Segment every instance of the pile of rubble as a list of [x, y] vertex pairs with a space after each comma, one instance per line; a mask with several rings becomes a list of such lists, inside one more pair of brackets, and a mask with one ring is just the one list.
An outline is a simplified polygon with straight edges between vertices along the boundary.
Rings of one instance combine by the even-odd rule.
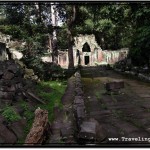
[[[0, 74], [0, 103], [1, 103], [0, 107], [2, 108], [7, 105], [12, 105], [14, 101], [15, 102], [20, 100], [24, 98], [22, 97], [25, 96], [25, 92], [30, 88], [28, 87], [32, 87], [33, 83], [30, 79], [33, 79], [34, 74], [33, 73], [29, 75], [26, 74], [26, 69], [21, 67], [21, 65], [17, 63], [13, 60], [8, 60], [10, 61], [6, 61], [0, 62], [0, 69], [1, 67]], [[25, 79], [24, 77], [28, 77], [28, 80], [27, 78]], [[37, 77], [34, 79], [38, 79]]]
[[11, 58], [12, 59], [16, 59], [20, 60], [23, 56], [23, 54], [19, 51], [17, 50], [19, 49], [23, 49], [25, 47], [26, 43], [20, 40], [13, 39], [11, 35], [7, 35], [2, 33], [1, 31], [0, 34], [0, 52], [1, 52], [0, 56], [0, 60], [2, 61], [7, 60]]
[[132, 76], [145, 81], [148, 82], [150, 82], [150, 72], [148, 68], [149, 67], [141, 67], [133, 66], [131, 62], [131, 59], [124, 59], [124, 60], [117, 62], [114, 67], [114, 70], [121, 73], [122, 74]]
[[[7, 60], [5, 61], [0, 61], [0, 113], [1, 111], [0, 118], [0, 143], [2, 144], [6, 144], [8, 143], [13, 144], [24, 137], [24, 129], [27, 124], [26, 118], [23, 117], [24, 108], [21, 107], [20, 102], [23, 101], [29, 102], [28, 103], [30, 107], [29, 109], [34, 109], [32, 108], [34, 107], [29, 104], [35, 102], [35, 105], [37, 102], [44, 103], [35, 95], [34, 94], [34, 90], [32, 90], [37, 81], [29, 79], [33, 77], [33, 73], [29, 75], [26, 74], [26, 69], [28, 68], [22, 66], [20, 62], [20, 64], [13, 60]], [[15, 114], [20, 116], [20, 119], [17, 119], [17, 121], [12, 121], [8, 122], [7, 117], [4, 117], [3, 113], [6, 108], [12, 108]], [[25, 77], [27, 78], [25, 80], [24, 76]]]

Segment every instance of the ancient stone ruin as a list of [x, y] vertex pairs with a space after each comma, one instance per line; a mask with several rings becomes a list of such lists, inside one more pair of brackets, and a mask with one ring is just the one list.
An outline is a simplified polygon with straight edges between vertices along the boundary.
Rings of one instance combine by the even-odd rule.
[[[0, 61], [0, 112], [1, 110], [0, 119], [0, 144], [5, 144], [9, 143], [13, 144], [17, 142], [17, 140], [23, 138], [25, 133], [24, 134], [24, 129], [27, 123], [26, 118], [24, 118], [23, 114], [25, 110], [20, 104], [20, 101], [26, 101], [30, 107], [29, 110], [30, 110], [34, 109], [31, 103], [36, 103], [37, 101], [41, 103], [37, 97], [32, 93], [32, 89], [34, 85], [35, 82], [32, 81], [33, 77], [38, 77], [34, 75], [34, 74], [33, 70], [29, 69], [26, 68], [21, 62], [17, 62], [14, 60], [3, 60], [5, 61]], [[7, 118], [3, 114], [7, 107], [18, 116], [20, 116], [17, 121], [8, 122]], [[26, 73], [28, 72], [29, 74]]]
[[[76, 85], [75, 92], [75, 96], [73, 105], [75, 120], [76, 118], [77, 134], [77, 140], [78, 142], [83, 144], [92, 143], [99, 143], [105, 140], [107, 136], [107, 134], [105, 130], [102, 125], [100, 125], [98, 121], [93, 118], [88, 118], [86, 114], [85, 100], [84, 96], [83, 87], [81, 81], [81, 75], [79, 71], [75, 73], [75, 87]], [[78, 92], [79, 91], [81, 92]]]
[[97, 43], [94, 35], [79, 35], [79, 36], [74, 38], [75, 40], [75, 45], [73, 49], [74, 53], [74, 65], [77, 66], [79, 64], [83, 66], [93, 66], [107, 64], [114, 64], [114, 63], [123, 59], [127, 57], [128, 51], [128, 49], [123, 49], [114, 51], [108, 50], [102, 50], [100, 46]]
[[112, 81], [107, 81], [109, 82], [105, 83], [105, 87], [107, 92], [105, 93], [110, 94], [117, 94], [122, 93], [120, 91], [123, 87], [124, 89], [124, 81], [122, 80], [114, 80]]
[[29, 97], [35, 97], [28, 91], [27, 93], [27, 89], [31, 86], [32, 86], [33, 82], [31, 82], [31, 79], [36, 81], [38, 78], [34, 73], [32, 69], [28, 69], [24, 67], [23, 69], [19, 63], [18, 61], [18, 63], [13, 60], [6, 60], [0, 62], [0, 69], [1, 67], [0, 74], [0, 108], [3, 108], [3, 106], [10, 105], [11, 105], [26, 96]]
[[16, 40], [12, 40], [10, 35], [7, 35], [0, 32], [0, 61], [8, 60], [13, 59], [21, 59], [23, 56], [23, 54], [16, 49], [20, 48], [23, 48], [25, 46], [25, 42], [20, 41]]
[[[93, 66], [102, 65], [113, 64], [126, 58], [129, 50], [126, 48], [118, 50], [102, 50], [101, 48], [96, 41], [95, 37], [92, 33], [92, 35], [84, 35], [80, 34], [79, 36], [75, 37], [74, 36], [73, 56], [74, 66], [82, 65], [83, 66]], [[24, 47], [26, 43], [22, 41], [14, 40], [11, 39], [11, 36], [0, 33], [0, 60], [2, 61], [12, 59], [21, 59], [23, 56], [23, 54], [16, 49], [20, 48], [19, 49]], [[63, 68], [68, 68], [69, 62], [68, 54], [68, 50], [67, 49], [65, 50], [58, 50], [58, 64]], [[52, 51], [49, 51], [47, 56], [41, 57], [42, 61], [45, 62], [52, 62]]]
[[[128, 53], [128, 49], [126, 48], [118, 50], [102, 50], [100, 46], [97, 43], [94, 35], [84, 35], [80, 34], [79, 36], [75, 37], [74, 37], [73, 56], [74, 62], [74, 66], [82, 65], [83, 66], [91, 66], [102, 65], [113, 64], [127, 57]], [[63, 50], [59, 50], [58, 53], [58, 63], [61, 67], [66, 68], [67, 68], [69, 63], [68, 52], [67, 50], [61, 51]], [[41, 57], [44, 62], [51, 62], [52, 60], [51, 53], [50, 56]]]
[[31, 129], [27, 136], [25, 141], [25, 145], [35, 145], [39, 144], [39, 145], [46, 141], [49, 137], [50, 135], [50, 126], [48, 120], [48, 111], [40, 109], [41, 108], [39, 108], [35, 110], [35, 118]]

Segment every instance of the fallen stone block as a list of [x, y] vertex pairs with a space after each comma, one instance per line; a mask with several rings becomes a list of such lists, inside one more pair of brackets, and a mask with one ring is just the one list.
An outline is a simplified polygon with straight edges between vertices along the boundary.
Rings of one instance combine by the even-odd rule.
[[98, 121], [93, 118], [91, 118], [88, 120], [96, 124], [96, 140], [97, 142], [101, 142], [105, 140], [107, 136], [107, 131], [106, 133], [105, 127], [104, 129], [102, 125], [100, 125], [100, 123]]
[[82, 88], [83, 87], [81, 83], [82, 82], [76, 82], [76, 84], [75, 84], [77, 88]]
[[56, 143], [60, 143], [61, 139], [60, 133], [56, 133], [58, 134], [53, 134], [50, 138], [49, 143], [53, 143], [52, 144]]
[[73, 128], [69, 127], [67, 128], [62, 128], [61, 131], [61, 136], [63, 140], [68, 140], [66, 139], [72, 138], [74, 133]]
[[[84, 100], [83, 100], [83, 96], [75, 96], [74, 105], [73, 105], [73, 109], [74, 109], [75, 113], [78, 112], [79, 110], [77, 110], [77, 107], [78, 109], [83, 108], [85, 109]], [[79, 108], [78, 107], [79, 107]]]
[[2, 89], [0, 91], [0, 99], [4, 98], [3, 97], [3, 93], [5, 92], [1, 91]]
[[5, 117], [1, 115], [0, 116], [0, 124], [4, 122], [5, 121], [6, 121]]
[[25, 119], [21, 119], [21, 120], [14, 122], [7, 127], [13, 131], [14, 134], [15, 132], [15, 136], [16, 135], [18, 139], [20, 139], [24, 137], [24, 127], [25, 127], [27, 122], [26, 121]]
[[91, 141], [89, 140], [95, 141], [96, 139], [96, 123], [85, 121], [81, 124], [80, 129], [81, 127], [81, 129], [78, 135], [79, 140], [80, 140], [83, 141], [81, 140], [86, 141]]
[[76, 77], [75, 80], [75, 82], [81, 82], [81, 77]]
[[17, 138], [14, 133], [7, 128], [4, 124], [0, 123], [0, 143], [3, 144], [8, 144], [6, 143], [11, 144], [13, 144], [17, 142]]
[[77, 110], [77, 107], [84, 107], [85, 109], [85, 107], [84, 103], [80, 103], [78, 104], [74, 104], [73, 107], [74, 112], [78, 111]]
[[19, 72], [19, 66], [17, 64], [13, 64], [9, 66], [7, 70], [15, 74], [15, 72], [16, 74], [18, 70]]
[[81, 88], [76, 88], [75, 91], [76, 95], [79, 96], [83, 96], [84, 93], [83, 92]]
[[84, 103], [83, 96], [75, 96], [74, 104], [79, 104]]
[[81, 77], [81, 74], [78, 72], [76, 72], [75, 75], [77, 77]]
[[10, 92], [15, 92], [16, 90], [16, 89], [15, 85], [11, 85], [11, 87], [8, 87], [4, 90]]
[[99, 142], [99, 143], [105, 140], [107, 136], [105, 129], [100, 125], [98, 121], [93, 118], [88, 119], [90, 120], [84, 121], [83, 121], [80, 127], [80, 130], [78, 136], [79, 140], [86, 143], [87, 141], [87, 143], [90, 142], [95, 142], [95, 143]]
[[1, 79], [2, 82], [1, 83], [2, 86], [6, 86], [10, 87], [12, 85], [12, 81], [11, 83], [12, 80], [9, 80]]
[[15, 94], [14, 92], [3, 92], [2, 97], [4, 99], [11, 99], [12, 100]]
[[[4, 90], [8, 88], [4, 86], [1, 86], [0, 89], [1, 93], [2, 92], [6, 91]], [[0, 81], [0, 85], [3, 85], [1, 83]]]
[[83, 119], [85, 116], [85, 107], [77, 107], [77, 113], [76, 111], [77, 115], [77, 119]]
[[48, 139], [50, 131], [50, 128], [48, 120], [48, 111], [40, 109], [41, 108], [39, 108], [35, 110], [35, 118], [31, 129], [30, 130], [29, 134], [27, 136], [25, 141], [25, 145], [32, 145], [41, 144], [43, 143]]
[[106, 83], [106, 85], [105, 86], [107, 91], [111, 91], [116, 90], [123, 88], [124, 88], [124, 82], [122, 81], [117, 80], [115, 81], [114, 81]]
[[6, 71], [3, 76], [3, 79], [10, 80], [14, 77], [14, 74], [8, 71]]
[[18, 84], [19, 82], [19, 84], [23, 82], [21, 81], [25, 80], [21, 77], [14, 77], [12, 83], [14, 84]]
[[51, 124], [52, 134], [60, 134], [60, 129], [61, 129], [63, 125], [62, 121], [53, 121], [52, 126]]
[[0, 79], [1, 79], [4, 73], [2, 73], [4, 72], [0, 70]]
[[54, 112], [54, 116], [55, 120], [61, 120], [63, 117], [65, 113], [65, 111], [64, 110], [59, 108], [60, 107], [54, 107], [53, 112]]

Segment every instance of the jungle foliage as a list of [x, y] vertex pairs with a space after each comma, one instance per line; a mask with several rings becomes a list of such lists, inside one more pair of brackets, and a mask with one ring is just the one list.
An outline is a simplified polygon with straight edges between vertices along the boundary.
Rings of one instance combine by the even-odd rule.
[[[69, 67], [73, 69], [73, 60], [72, 47], [74, 43], [73, 37], [79, 34], [94, 34], [97, 41], [103, 49], [119, 49], [125, 47], [130, 47], [130, 52], [129, 57], [131, 57], [135, 65], [145, 65], [149, 66], [150, 62], [149, 60], [150, 56], [149, 48], [150, 44], [150, 31], [149, 27], [150, 23], [149, 19], [150, 17], [150, 4], [146, 2], [79, 2], [61, 2], [57, 3], [43, 2], [9, 2], [1, 3], [0, 8], [0, 31], [4, 33], [12, 35], [14, 39], [15, 38], [23, 40], [27, 42], [26, 48], [21, 50], [24, 54], [25, 60], [30, 59], [27, 61], [31, 60], [30, 64], [32, 64], [32, 60], [36, 60], [45, 53], [47, 53], [48, 45], [49, 41], [49, 37], [52, 37], [55, 29], [57, 36], [57, 40], [52, 47], [53, 52], [54, 56], [57, 55], [57, 49], [68, 49], [69, 59]], [[52, 14], [51, 9], [51, 5], [55, 5], [55, 11], [58, 15], [59, 20], [62, 22], [62, 26], [53, 26], [51, 18]]]

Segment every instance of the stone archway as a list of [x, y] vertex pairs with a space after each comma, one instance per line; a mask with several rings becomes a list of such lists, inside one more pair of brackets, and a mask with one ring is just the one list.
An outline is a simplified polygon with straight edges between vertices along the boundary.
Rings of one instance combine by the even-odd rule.
[[90, 49], [90, 52], [93, 52], [95, 48], [101, 50], [102, 50], [99, 45], [98, 45], [94, 35], [93, 34], [91, 35], [83, 35], [81, 34], [76, 37], [74, 37], [74, 49], [78, 49], [80, 52], [84, 52], [82, 50], [85, 45], [88, 45]]
[[[76, 37], [74, 37], [74, 48], [73, 46], [74, 54], [74, 64], [76, 65], [81, 64], [82, 66], [89, 65], [87, 66], [95, 65], [95, 61], [98, 62], [99, 54], [100, 53], [102, 52], [102, 50], [99, 45], [98, 45], [94, 35], [81, 35], [81, 34]], [[96, 53], [98, 54], [97, 58], [96, 55], [95, 48], [96, 50], [97, 51], [101, 51]], [[80, 62], [79, 60], [77, 53], [78, 54], [80, 55]]]
[[91, 50], [89, 44], [87, 42], [83, 45], [82, 52], [91, 52]]

